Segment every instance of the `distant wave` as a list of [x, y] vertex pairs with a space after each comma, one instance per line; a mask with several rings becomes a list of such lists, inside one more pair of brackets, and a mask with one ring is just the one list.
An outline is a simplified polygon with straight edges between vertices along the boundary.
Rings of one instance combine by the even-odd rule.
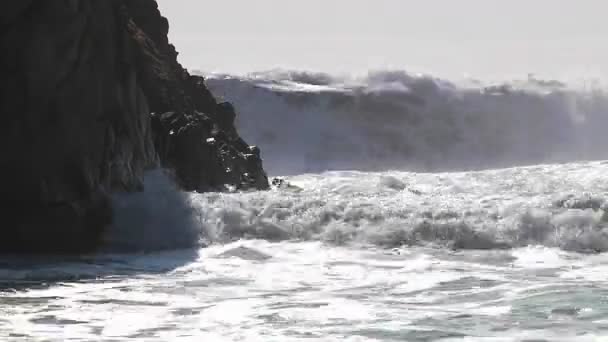
[[[146, 174], [144, 193], [114, 195], [114, 224], [106, 236], [108, 251], [147, 251], [186, 248], [250, 238], [274, 241], [297, 240], [320, 240], [334, 244], [360, 243], [392, 248], [404, 245], [445, 246], [461, 249], [494, 249], [541, 245], [577, 251], [608, 252], [608, 193], [605, 161], [497, 169], [501, 167], [592, 159], [608, 159], [608, 94], [600, 88], [579, 89], [559, 82], [530, 79], [491, 86], [478, 83], [458, 84], [425, 76], [416, 76], [401, 72], [377, 72], [360, 78], [298, 72], [276, 71], [239, 77], [224, 75], [209, 75], [206, 81], [215, 93], [235, 103], [239, 111], [238, 124], [240, 132], [249, 142], [260, 145], [266, 167], [272, 175], [296, 175], [286, 179], [301, 188], [234, 194], [178, 192], [165, 172], [156, 171]], [[486, 169], [496, 170], [456, 173], [417, 173], [393, 171], [440, 171]]]
[[607, 157], [608, 95], [601, 87], [573, 88], [561, 82], [534, 78], [494, 85], [485, 85], [480, 82], [460, 84], [423, 75], [413, 75], [403, 71], [381, 71], [358, 77], [279, 70], [239, 76], [216, 74], [206, 75], [208, 84], [215, 94], [234, 102], [239, 111], [238, 128], [247, 141], [261, 146], [266, 167], [272, 175], [282, 175], [339, 170], [379, 171], [392, 169], [434, 171], [479, 169], [564, 161], [603, 159]]

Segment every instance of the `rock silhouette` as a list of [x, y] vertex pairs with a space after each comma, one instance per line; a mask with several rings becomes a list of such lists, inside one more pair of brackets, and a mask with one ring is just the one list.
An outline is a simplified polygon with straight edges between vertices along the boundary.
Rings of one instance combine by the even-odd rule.
[[143, 191], [143, 175], [146, 170], [162, 167], [172, 170], [176, 181], [184, 190], [197, 191], [222, 190], [226, 185], [238, 189], [267, 189], [268, 183], [258, 149], [250, 146], [240, 138], [234, 126], [235, 112], [231, 104], [217, 102], [200, 77], [192, 76], [178, 63], [176, 49], [168, 42], [169, 23], [161, 14], [155, 0], [79, 0], [71, 1], [49, 0], [6, 0], [0, 13], [0, 72], [4, 78], [0, 85], [0, 111], [3, 120], [0, 138], [0, 187], [2, 194], [1, 212], [4, 220], [0, 238], [0, 253], [76, 253], [94, 251], [105, 229], [113, 221], [109, 193], [120, 191]]

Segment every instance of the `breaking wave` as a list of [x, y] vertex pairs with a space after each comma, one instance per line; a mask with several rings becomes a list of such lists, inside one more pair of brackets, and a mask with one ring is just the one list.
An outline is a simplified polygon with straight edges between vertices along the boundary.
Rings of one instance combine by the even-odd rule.
[[333, 244], [362, 244], [388, 248], [407, 246], [433, 246], [458, 249], [498, 249], [539, 245], [580, 252], [608, 252], [608, 163], [587, 160], [607, 158], [608, 96], [600, 87], [573, 88], [561, 83], [530, 79], [494, 86], [483, 86], [479, 83], [457, 84], [425, 76], [413, 76], [403, 72], [378, 72], [359, 78], [295, 72], [269, 72], [240, 77], [210, 74], [206, 81], [215, 93], [235, 103], [240, 112], [237, 125], [245, 139], [261, 146], [266, 168], [274, 175], [286, 175], [286, 183], [266, 192], [188, 194], [177, 191], [166, 174], [159, 170], [146, 175], [144, 193], [114, 195], [115, 224], [106, 237], [108, 249], [114, 251], [145, 251], [196, 247], [242, 239], [262, 239], [271, 241], [318, 240]]
[[489, 86], [473, 81], [459, 84], [423, 75], [414, 75], [398, 71], [375, 72], [362, 77], [334, 76], [329, 74], [286, 71], [270, 71], [241, 77], [217, 74], [207, 75], [207, 83], [214, 93], [234, 102], [239, 111], [237, 125], [245, 139], [261, 147], [266, 166], [271, 174], [282, 175], [341, 170], [381, 171], [389, 169], [427, 171], [469, 170], [553, 162], [600, 159], [607, 157], [608, 96], [599, 85], [574, 88], [560, 82], [538, 80], [531, 76], [526, 80]]
[[112, 199], [114, 212], [113, 225], [107, 232], [105, 238], [106, 249], [111, 252], [151, 251], [197, 247], [202, 244], [205, 230], [199, 217], [199, 208], [193, 204], [190, 194], [178, 190], [169, 174], [162, 170], [148, 171], [144, 179], [144, 191], [132, 193], [120, 193], [114, 194]]
[[539, 245], [580, 252], [608, 252], [608, 164], [600, 162], [522, 167], [478, 172], [436, 173], [383, 172], [379, 173], [345, 171], [311, 175], [303, 175], [290, 178], [291, 186], [267, 192], [240, 194], [198, 194], [192, 199], [204, 212], [201, 217], [213, 241], [226, 242], [244, 238], [278, 241], [289, 240], [321, 240], [333, 244], [368, 244], [390, 248], [405, 246], [433, 246], [460, 249], [497, 249]]
[[226, 243], [242, 239], [261, 239], [271, 241], [299, 241], [318, 240], [337, 245], [370, 245], [385, 248], [396, 248], [404, 246], [418, 246], [460, 249], [500, 249], [539, 245], [580, 252], [608, 252], [608, 162], [588, 162], [557, 165], [541, 165], [484, 171], [445, 173], [378, 172], [338, 171], [289, 177], [283, 185], [270, 191], [238, 193], [184, 193], [176, 191], [162, 172], [151, 173], [146, 178], [146, 192], [120, 195], [115, 198], [116, 224], [108, 236], [109, 249], [121, 251], [146, 251], [195, 247], [216, 243]]

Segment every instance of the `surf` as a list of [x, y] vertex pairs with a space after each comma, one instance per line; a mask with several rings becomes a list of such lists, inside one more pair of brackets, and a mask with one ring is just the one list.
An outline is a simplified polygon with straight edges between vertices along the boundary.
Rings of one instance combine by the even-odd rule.
[[472, 80], [456, 82], [421, 74], [411, 74], [405, 71], [378, 71], [359, 76], [280, 70], [240, 75], [206, 74], [206, 82], [215, 94], [233, 102], [239, 110], [237, 125], [245, 138], [260, 146], [269, 173], [276, 175], [291, 175], [332, 170], [382, 171], [389, 170], [426, 171], [458, 171], [608, 158], [608, 153], [604, 147], [608, 141], [604, 129], [608, 123], [608, 96], [600, 84], [572, 85], [559, 81], [537, 79], [531, 76], [526, 79], [493, 84]]

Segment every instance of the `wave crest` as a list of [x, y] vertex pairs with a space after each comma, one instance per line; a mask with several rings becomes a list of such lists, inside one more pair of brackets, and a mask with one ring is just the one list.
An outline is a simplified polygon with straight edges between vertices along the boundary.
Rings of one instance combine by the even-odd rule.
[[561, 82], [541, 80], [530, 77], [526, 80], [488, 86], [476, 81], [460, 84], [423, 75], [413, 75], [403, 71], [387, 71], [371, 73], [363, 77], [333, 76], [329, 74], [276, 70], [242, 77], [215, 74], [207, 76], [207, 83], [214, 92], [235, 103], [240, 112], [237, 125], [247, 140], [259, 145], [264, 153], [265, 163], [272, 174], [294, 174], [342, 169], [377, 171], [392, 169], [433, 171], [478, 169], [550, 162], [601, 159], [608, 157], [605, 147], [608, 140], [603, 128], [608, 125], [608, 95], [601, 88], [574, 89]]

